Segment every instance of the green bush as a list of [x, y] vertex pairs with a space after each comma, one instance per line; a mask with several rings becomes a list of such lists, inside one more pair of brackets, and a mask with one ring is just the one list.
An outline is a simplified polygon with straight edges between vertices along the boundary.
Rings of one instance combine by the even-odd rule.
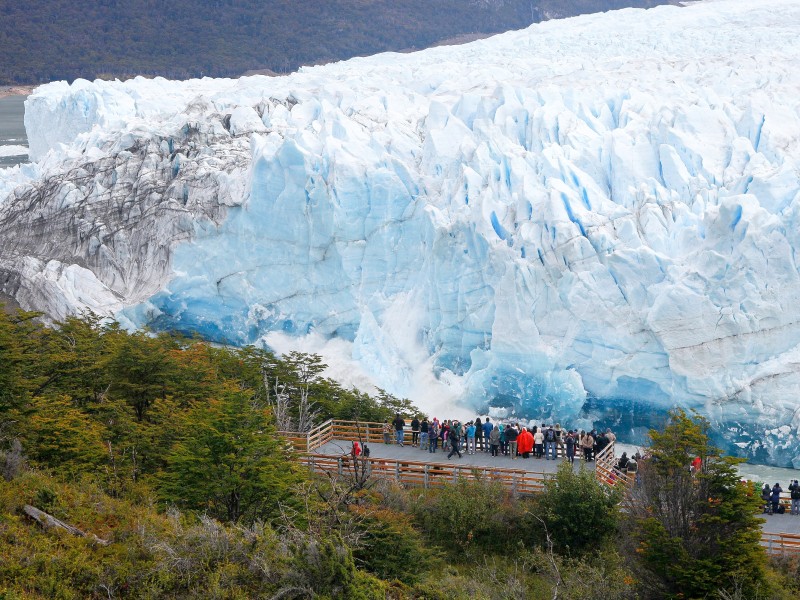
[[577, 473], [570, 464], [565, 462], [560, 465], [555, 477], [546, 481], [545, 492], [535, 499], [532, 510], [526, 515], [527, 529], [532, 532], [532, 537], [546, 543], [546, 535], [550, 536], [554, 549], [559, 552], [581, 554], [604, 546], [616, 533], [620, 515], [618, 507], [621, 497], [617, 489], [611, 491], [597, 481], [593, 470], [581, 468]]

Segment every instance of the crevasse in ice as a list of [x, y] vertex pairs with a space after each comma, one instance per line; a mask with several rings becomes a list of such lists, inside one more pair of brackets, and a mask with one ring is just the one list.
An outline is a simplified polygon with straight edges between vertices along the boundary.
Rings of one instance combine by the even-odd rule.
[[724, 447], [761, 462], [800, 466], [800, 281], [795, 254], [800, 245], [800, 43], [800, 0], [722, 0], [646, 11], [632, 9], [545, 23], [473, 43], [404, 55], [388, 54], [306, 69], [286, 77], [222, 80], [53, 83], [39, 88], [27, 101], [26, 122], [34, 166], [0, 171], [3, 289], [27, 308], [42, 309], [55, 319], [87, 307], [136, 325], [193, 330], [219, 342], [299, 346], [311, 339], [331, 344], [376, 385], [439, 411], [450, 402], [477, 410], [496, 409], [527, 418], [554, 418], [569, 426], [610, 425], [634, 442], [672, 406], [695, 408], [710, 418]]

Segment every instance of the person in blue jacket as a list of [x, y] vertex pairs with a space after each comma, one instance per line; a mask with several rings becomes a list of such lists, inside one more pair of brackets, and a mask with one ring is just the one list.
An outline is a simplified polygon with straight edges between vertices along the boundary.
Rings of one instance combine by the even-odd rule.
[[[484, 439], [488, 441], [489, 437], [491, 433], [495, 426], [490, 422], [490, 418], [487, 416], [483, 425], [483, 435]], [[485, 452], [489, 452], [491, 446], [487, 443], [485, 448]]]

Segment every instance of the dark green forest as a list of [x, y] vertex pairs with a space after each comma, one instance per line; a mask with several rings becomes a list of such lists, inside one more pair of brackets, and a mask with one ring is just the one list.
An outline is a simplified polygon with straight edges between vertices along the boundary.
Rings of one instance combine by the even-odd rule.
[[63, 0], [0, 0], [0, 84], [34, 84], [63, 79], [159, 76], [176, 79], [206, 76], [220, 77], [239, 76], [249, 70], [268, 69], [281, 74], [304, 66], [382, 52], [426, 47], [463, 34], [489, 34], [525, 27], [539, 20], [631, 6], [648, 7], [669, 2], [665, 0], [389, 0], [272, 1], [232, 0], [174, 0], [167, 2], [152, 0], [112, 0], [75, 2]]
[[[651, 433], [650, 455], [640, 465], [641, 483], [627, 493], [598, 484], [591, 469], [573, 470], [566, 462], [535, 497], [515, 497], [492, 478], [457, 481], [429, 491], [374, 479], [351, 462], [342, 474], [311, 474], [276, 430], [276, 397], [283, 395], [290, 418], [301, 419], [303, 397], [312, 402], [317, 421], [331, 417], [377, 421], [396, 413], [419, 413], [409, 402], [382, 392], [372, 396], [323, 377], [325, 366], [317, 355], [294, 353], [279, 357], [259, 348], [225, 348], [182, 336], [124, 331], [118, 324], [85, 314], [48, 327], [31, 312], [0, 313], [0, 599], [155, 598], [376, 599], [442, 600], [466, 597], [489, 600], [564, 598], [608, 600], [718, 598], [790, 599], [800, 594], [800, 559], [770, 560], [758, 544], [760, 499], [754, 485], [740, 483], [732, 460], [709, 445], [707, 420], [676, 410], [664, 431]], [[686, 467], [697, 456], [702, 464], [695, 472]]]

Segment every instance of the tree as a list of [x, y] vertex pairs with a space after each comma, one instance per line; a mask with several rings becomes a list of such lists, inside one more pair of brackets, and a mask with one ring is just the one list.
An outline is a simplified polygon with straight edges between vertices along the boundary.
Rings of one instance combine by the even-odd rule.
[[[670, 420], [663, 432], [650, 431], [652, 443], [649, 456], [640, 466], [640, 485], [633, 490], [626, 507], [632, 523], [632, 534], [643, 588], [654, 597], [675, 598], [705, 598], [721, 591], [741, 588], [747, 598], [766, 588], [766, 556], [760, 545], [760, 499], [753, 485], [740, 482], [734, 466], [742, 460], [724, 456], [709, 443], [709, 421], [695, 414], [690, 416], [680, 409], [670, 412]], [[700, 469], [689, 468], [697, 456], [700, 460]]]
[[276, 517], [280, 511], [280, 503], [293, 503], [293, 488], [302, 480], [296, 464], [291, 459], [270, 420], [269, 412], [260, 406], [252, 403], [245, 393], [230, 393], [223, 398], [199, 403], [186, 414], [183, 428], [186, 434], [182, 440], [176, 443], [169, 454], [160, 487], [163, 499], [192, 510], [205, 511], [212, 517], [233, 522]]
[[18, 311], [13, 315], [6, 313], [4, 305], [0, 305], [0, 428], [8, 421], [19, 418], [20, 411], [24, 411], [32, 390], [38, 385], [39, 380], [37, 367], [39, 362], [38, 344], [42, 327], [35, 319], [40, 313]]
[[[545, 491], [537, 500], [536, 504], [545, 527], [556, 550], [568, 553], [572, 552], [581, 553], [599, 548], [616, 533], [619, 522], [619, 504], [621, 497], [619, 488], [608, 489], [597, 481], [593, 470], [582, 469], [576, 473], [570, 463], [562, 463], [559, 467], [556, 476], [545, 483]], [[541, 530], [540, 523], [532, 523], [533, 530]]]
[[142, 421], [147, 410], [156, 399], [165, 396], [170, 375], [173, 366], [170, 354], [171, 340], [165, 335], [154, 337], [145, 332], [137, 332], [130, 335], [123, 335], [116, 348], [110, 362], [110, 369], [113, 380], [112, 387], [114, 394], [124, 398], [134, 409], [137, 420]]

